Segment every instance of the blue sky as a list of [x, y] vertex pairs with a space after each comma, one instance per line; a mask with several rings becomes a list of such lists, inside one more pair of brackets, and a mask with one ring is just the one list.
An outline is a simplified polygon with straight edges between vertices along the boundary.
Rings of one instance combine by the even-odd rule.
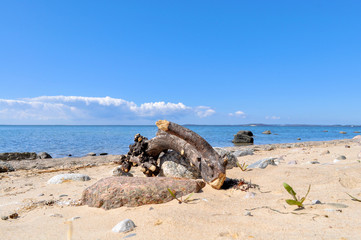
[[135, 1], [11, 1], [0, 2], [0, 124], [152, 124], [159, 119], [167, 119], [180, 123], [209, 124], [243, 124], [247, 123], [292, 124], [361, 124], [361, 1]]

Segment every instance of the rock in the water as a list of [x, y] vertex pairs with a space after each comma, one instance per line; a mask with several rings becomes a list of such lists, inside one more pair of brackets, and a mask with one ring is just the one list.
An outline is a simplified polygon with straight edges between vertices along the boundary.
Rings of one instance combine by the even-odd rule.
[[341, 134], [347, 134], [347, 132], [343, 131], [338, 132]]
[[265, 130], [267, 131], [262, 132], [262, 134], [271, 134], [271, 131], [269, 130]]
[[96, 153], [92, 152], [91, 152], [86, 155], [87, 156], [96, 156]]
[[8, 161], [13, 160], [35, 160], [37, 158], [37, 154], [34, 152], [11, 152], [9, 153], [0, 153], [0, 160]]
[[117, 233], [124, 232], [128, 232], [133, 230], [136, 226], [133, 221], [129, 219], [126, 219], [120, 222], [115, 226], [112, 229], [112, 231]]
[[259, 168], [263, 169], [267, 167], [269, 165], [278, 165], [275, 162], [276, 158], [271, 157], [271, 158], [262, 159], [253, 163], [246, 168], [250, 169], [255, 168]]
[[51, 155], [45, 152], [41, 152], [37, 154], [37, 158], [40, 159], [45, 159], [52, 158]]
[[117, 166], [119, 167], [115, 167], [112, 171], [112, 176], [122, 176], [133, 177], [133, 174], [129, 173], [129, 172], [127, 173], [122, 170], [122, 166]]
[[233, 152], [233, 155], [236, 157], [240, 157], [249, 155], [253, 155], [254, 153], [254, 149], [247, 149], [243, 150], [238, 150]]
[[108, 155], [108, 153], [101, 153], [98, 155], [103, 156]]
[[297, 138], [297, 140], [301, 140], [301, 138]]
[[185, 179], [179, 179], [163, 177], [151, 177], [147, 178], [141, 177], [110, 177], [102, 179], [85, 189], [82, 195], [82, 203], [91, 207], [95, 207], [109, 209], [118, 208], [122, 206], [126, 206], [133, 207], [148, 204], [157, 204], [167, 202], [173, 200], [173, 198], [167, 189], [171, 189], [175, 194], [177, 198], [190, 193], [199, 191], [205, 186], [205, 182], [201, 180]]
[[0, 172], [8, 172], [15, 171], [15, 170], [10, 164], [6, 162], [0, 161]]
[[354, 133], [360, 133], [360, 131], [354, 131]]
[[254, 140], [253, 137], [253, 133], [250, 131], [248, 131], [242, 130], [238, 132], [236, 133], [238, 134], [234, 135], [234, 139], [232, 141], [233, 143], [238, 144], [253, 144]]
[[172, 177], [185, 178], [196, 179], [200, 177], [201, 176], [199, 170], [195, 167], [191, 166], [189, 161], [176, 152], [174, 151], [169, 151], [160, 157], [160, 166], [161, 170], [159, 176]]
[[236, 156], [231, 152], [226, 150], [226, 149], [215, 147], [214, 149], [221, 157], [223, 159], [227, 158], [228, 163], [227, 164], [226, 169], [230, 169], [234, 167], [237, 167], [238, 160]]
[[70, 174], [62, 174], [54, 176], [50, 179], [49, 179], [47, 183], [50, 184], [60, 184], [67, 181], [86, 181], [90, 180], [90, 177], [86, 175], [82, 174], [68, 173]]

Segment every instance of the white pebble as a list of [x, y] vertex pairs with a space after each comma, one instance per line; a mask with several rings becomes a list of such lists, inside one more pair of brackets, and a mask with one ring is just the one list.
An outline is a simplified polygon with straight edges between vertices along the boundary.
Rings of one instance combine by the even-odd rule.
[[112, 228], [112, 231], [117, 233], [124, 232], [128, 232], [133, 230], [136, 226], [133, 221], [129, 219], [126, 219], [120, 222]]
[[68, 180], [73, 181], [86, 181], [90, 180], [90, 177], [86, 175], [82, 174], [62, 174], [54, 176], [50, 179], [49, 179], [47, 183], [50, 184], [59, 184], [63, 183], [63, 182]]

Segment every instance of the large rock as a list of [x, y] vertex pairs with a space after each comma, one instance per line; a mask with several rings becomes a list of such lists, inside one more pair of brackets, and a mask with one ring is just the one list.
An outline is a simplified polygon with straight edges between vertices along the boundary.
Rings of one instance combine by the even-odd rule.
[[0, 153], [0, 160], [6, 161], [15, 160], [35, 160], [37, 158], [37, 154], [34, 152], [10, 152], [8, 153]]
[[95, 207], [107, 209], [119, 208], [119, 207], [124, 206], [133, 207], [148, 204], [157, 204], [167, 202], [173, 200], [173, 198], [167, 189], [171, 189], [175, 194], [177, 198], [190, 193], [199, 191], [206, 185], [202, 180], [184, 179], [179, 179], [163, 177], [151, 177], [147, 178], [143, 177], [110, 177], [102, 179], [85, 189], [82, 195], [82, 203], [91, 207]]
[[228, 163], [227, 164], [226, 168], [229, 169], [234, 168], [232, 167], [237, 167], [238, 160], [236, 156], [231, 152], [223, 148], [215, 147], [214, 146], [214, 150], [221, 156], [222, 159], [227, 158]]
[[0, 161], [0, 172], [8, 172], [15, 171], [15, 170], [10, 164], [6, 162]]
[[253, 137], [253, 133], [250, 131], [249, 131], [242, 130], [238, 132], [236, 133], [238, 134], [234, 135], [234, 139], [231, 141], [235, 144], [253, 144], [254, 140]]
[[196, 167], [191, 166], [189, 161], [176, 152], [174, 151], [169, 151], [160, 157], [160, 166], [161, 170], [160, 172], [160, 176], [171, 177], [185, 178], [196, 179], [200, 177], [201, 175], [199, 171]]

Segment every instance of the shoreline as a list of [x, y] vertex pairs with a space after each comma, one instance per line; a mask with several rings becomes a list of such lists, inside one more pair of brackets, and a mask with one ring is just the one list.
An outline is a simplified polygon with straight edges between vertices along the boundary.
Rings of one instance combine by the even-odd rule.
[[[111, 176], [112, 169], [118, 165], [111, 162], [120, 155], [112, 155], [77, 158], [42, 159], [30, 169], [12, 172], [0, 173], [0, 216], [16, 213], [20, 216], [16, 219], [0, 220], [1, 235], [5, 239], [41, 239], [65, 239], [70, 226], [64, 223], [71, 219], [73, 226], [73, 239], [121, 239], [128, 236], [131, 240], [150, 239], [213, 239], [217, 240], [242, 239], [359, 239], [361, 232], [358, 227], [361, 223], [360, 217], [361, 212], [360, 203], [351, 199], [346, 193], [361, 199], [361, 138], [327, 141], [280, 144], [262, 145], [247, 146], [254, 148], [254, 154], [236, 158], [239, 163], [251, 164], [261, 159], [273, 157], [279, 160], [279, 165], [270, 165], [263, 169], [258, 168], [242, 172], [238, 167], [227, 170], [227, 177], [231, 179], [244, 179], [258, 185], [259, 189], [255, 188], [244, 191], [233, 189], [216, 190], [207, 185], [202, 191], [191, 196], [192, 202], [180, 204], [175, 200], [166, 203], [145, 205], [137, 207], [122, 207], [110, 210], [74, 205], [80, 198], [85, 188], [104, 178]], [[302, 198], [311, 184], [311, 190], [306, 200], [304, 209], [296, 211], [295, 207], [287, 205], [284, 200], [291, 197], [282, 186], [283, 181], [288, 183]], [[63, 173], [77, 173], [89, 175], [91, 180], [83, 182], [67, 182], [60, 184], [47, 184], [48, 180], [54, 176]], [[130, 233], [115, 233], [110, 230], [119, 222], [127, 218], [133, 220], [137, 227]], [[137, 177], [145, 177], [137, 168], [132, 168], [131, 173]], [[334, 161], [341, 155], [345, 156], [346, 160]], [[322, 204], [312, 204], [312, 200], [319, 200]], [[245, 147], [230, 147], [236, 150]]]
[[[110, 155], [104, 155], [76, 157], [51, 158], [45, 159], [23, 160], [11, 160], [5, 161], [14, 167], [16, 171], [19, 170], [30, 170], [34, 169], [43, 170], [55, 168], [59, 170], [59, 171], [69, 169], [76, 168], [80, 168], [93, 167], [97, 165], [111, 164], [115, 161], [119, 159], [122, 154], [113, 155], [109, 154]], [[242, 145], [238, 146], [220, 147], [226, 150], [232, 152], [239, 150], [244, 150], [251, 149], [256, 152], [257, 151], [271, 151], [277, 149], [286, 149], [307, 147], [326, 146], [340, 144], [346, 144], [360, 141], [355, 137], [351, 139], [347, 139], [324, 141], [310, 141], [290, 143], [267, 144], [259, 145]]]

